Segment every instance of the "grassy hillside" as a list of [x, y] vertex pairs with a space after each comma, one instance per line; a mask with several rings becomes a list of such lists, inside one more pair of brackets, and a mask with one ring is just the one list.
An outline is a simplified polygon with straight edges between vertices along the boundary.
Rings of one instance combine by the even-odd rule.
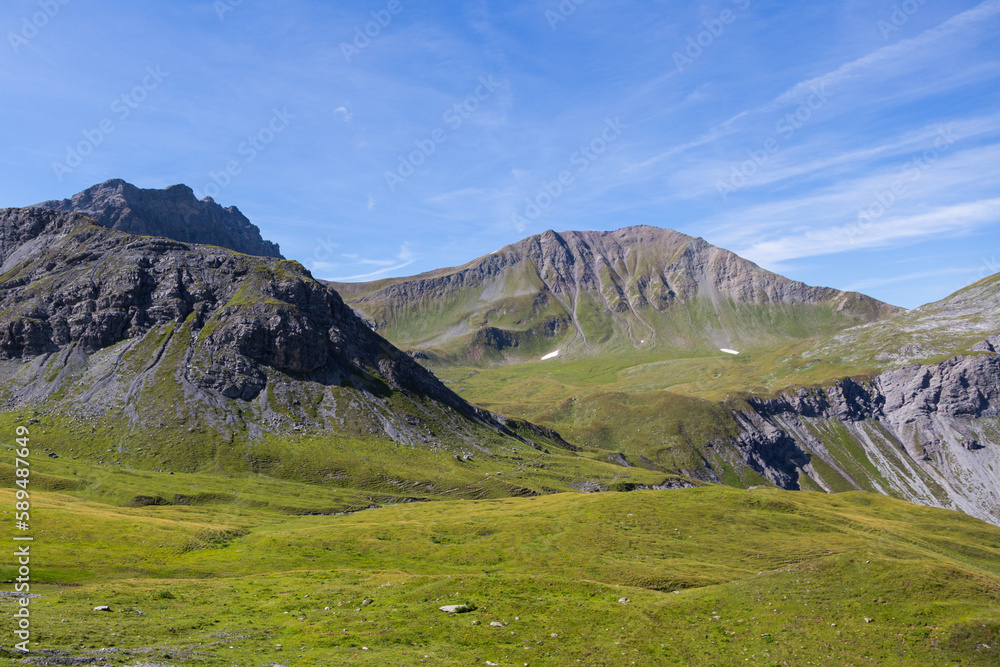
[[[240, 502], [203, 497], [192, 504], [128, 507], [108, 502], [129, 475], [44, 460], [33, 499], [34, 551], [32, 618], [36, 651], [64, 659], [100, 656], [109, 664], [464, 665], [626, 665], [847, 664], [860, 665], [997, 664], [1000, 627], [1000, 530], [956, 513], [929, 509], [863, 493], [828, 495], [708, 487], [675, 491], [555, 495], [537, 498], [409, 504], [339, 516], [300, 515], [308, 507], [336, 506], [343, 498], [321, 487], [262, 479], [238, 482]], [[128, 482], [148, 495], [217, 493], [218, 477], [144, 474]], [[470, 614], [446, 615], [437, 607], [462, 603], [476, 607]], [[13, 490], [1, 490], [0, 504], [13, 507]], [[12, 534], [12, 514], [4, 514], [5, 533]], [[110, 605], [112, 613], [92, 611], [97, 605]], [[25, 664], [7, 652], [7, 664]], [[14, 601], [5, 596], [0, 602], [9, 611]]]
[[[192, 461], [191, 467], [154, 467], [148, 459], [133, 460], [113, 433], [44, 415], [29, 418], [13, 413], [0, 413], [0, 429], [12, 433], [19, 424], [29, 424], [34, 437], [47, 444], [38, 456], [57, 455], [44, 461], [44, 470], [74, 483], [72, 488], [89, 489], [95, 499], [125, 504], [180, 504], [202, 496], [214, 502], [239, 503], [245, 499], [269, 496], [272, 503], [285, 482], [321, 485], [326, 503], [312, 507], [279, 502], [277, 509], [335, 512], [393, 503], [446, 498], [478, 499], [536, 495], [587, 488], [611, 489], [661, 485], [674, 476], [638, 468], [626, 468], [603, 459], [600, 452], [561, 450], [555, 441], [537, 449], [515, 440], [479, 441], [467, 447], [414, 448], [382, 439], [356, 439], [309, 431], [293, 435], [264, 437], [256, 441], [240, 440], [230, 443], [197, 431], [177, 433], [173, 462]], [[0, 479], [13, 480], [12, 465], [0, 461]], [[174, 480], [191, 479], [198, 493]], [[203, 448], [213, 455], [206, 464], [199, 453]]]
[[748, 393], [769, 394], [794, 386], [822, 386], [841, 377], [872, 374], [876, 369], [795, 357], [809, 342], [776, 349], [743, 352], [738, 357], [715, 351], [692, 356], [647, 354], [613, 355], [575, 360], [549, 360], [491, 368], [450, 367], [437, 369], [435, 373], [466, 399], [491, 410], [527, 419], [555, 428], [567, 439], [582, 446], [626, 454], [635, 463], [641, 455], [666, 470], [704, 471], [709, 464], [717, 478], [742, 486], [759, 484], [761, 479], [719, 457], [709, 443], [736, 434], [736, 426], [727, 407], [738, 404]]
[[937, 302], [931, 303], [884, 321], [853, 328], [831, 337], [819, 340], [807, 353], [811, 356], [843, 360], [849, 363], [878, 366], [883, 368], [900, 366], [912, 363], [930, 363], [966, 351], [972, 345], [991, 335], [1000, 333], [1000, 273], [983, 279]]

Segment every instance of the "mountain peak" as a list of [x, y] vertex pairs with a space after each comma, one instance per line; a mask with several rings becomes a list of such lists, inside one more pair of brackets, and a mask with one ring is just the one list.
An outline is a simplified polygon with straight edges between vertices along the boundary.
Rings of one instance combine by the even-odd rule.
[[774, 274], [731, 252], [675, 230], [638, 224], [613, 231], [545, 231], [457, 268], [435, 271], [409, 278], [390, 279], [368, 284], [335, 285], [347, 301], [395, 344], [444, 359], [475, 362], [487, 360], [504, 363], [538, 357], [557, 349], [565, 356], [584, 356], [624, 350], [749, 348], [828, 333], [895, 314], [899, 310], [859, 294], [811, 286]]
[[80, 213], [92, 218], [102, 226], [137, 235], [163, 237], [182, 242], [212, 245], [228, 248], [245, 254], [281, 258], [279, 246], [262, 238], [259, 230], [235, 206], [223, 207], [209, 197], [198, 200], [190, 187], [183, 184], [172, 185], [163, 189], [142, 189], [122, 179], [111, 179], [84, 190], [69, 199], [43, 202], [32, 207]]

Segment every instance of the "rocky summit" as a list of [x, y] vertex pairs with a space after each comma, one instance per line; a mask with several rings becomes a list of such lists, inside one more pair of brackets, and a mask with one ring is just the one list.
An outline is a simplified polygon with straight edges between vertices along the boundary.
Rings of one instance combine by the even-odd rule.
[[175, 185], [162, 189], [141, 189], [118, 178], [88, 188], [69, 199], [39, 203], [34, 208], [81, 213], [91, 218], [99, 225], [136, 235], [162, 237], [182, 242], [219, 246], [245, 254], [281, 258], [278, 245], [262, 238], [259, 230], [234, 206], [224, 208], [209, 197], [198, 200], [189, 186]]
[[693, 350], [758, 348], [786, 340], [825, 334], [890, 316], [902, 310], [860, 294], [807, 285], [776, 275], [726, 250], [673, 230], [647, 226], [634, 226], [611, 232], [544, 232], [463, 265], [411, 277], [356, 284], [334, 284], [343, 297], [377, 329], [396, 344], [431, 357], [460, 362], [507, 362], [534, 358], [559, 350], [565, 356], [590, 356], [611, 351]]

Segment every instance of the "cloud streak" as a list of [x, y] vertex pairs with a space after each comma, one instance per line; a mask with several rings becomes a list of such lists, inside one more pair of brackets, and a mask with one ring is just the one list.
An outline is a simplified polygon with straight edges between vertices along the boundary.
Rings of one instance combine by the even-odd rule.
[[852, 227], [847, 225], [812, 231], [755, 244], [743, 250], [739, 254], [760, 264], [772, 266], [787, 260], [913, 242], [922, 238], [965, 233], [1000, 221], [1000, 198], [986, 200], [941, 207], [926, 213], [903, 216], [894, 216], [882, 220], [865, 234], [859, 237], [852, 234]]
[[380, 266], [383, 267], [371, 272], [350, 276], [334, 278], [330, 279], [335, 282], [344, 282], [363, 281], [383, 276], [389, 273], [398, 271], [411, 265], [419, 259], [411, 250], [408, 243], [404, 243], [396, 257], [392, 259], [382, 259], [360, 258], [348, 256], [349, 259], [354, 259], [353, 264], [364, 266]]

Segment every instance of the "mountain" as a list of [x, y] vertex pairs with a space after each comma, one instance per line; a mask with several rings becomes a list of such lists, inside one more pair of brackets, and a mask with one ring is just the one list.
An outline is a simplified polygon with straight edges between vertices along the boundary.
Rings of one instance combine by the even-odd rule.
[[[838, 360], [843, 363], [884, 369], [895, 368], [915, 363], [928, 363], [969, 351], [971, 346], [1000, 331], [1000, 273], [982, 279], [937, 302], [928, 304], [887, 320], [853, 328], [828, 338], [820, 339], [803, 355]], [[984, 344], [983, 352], [997, 351]]]
[[113, 179], [87, 189], [69, 199], [36, 204], [35, 208], [82, 213], [102, 226], [136, 235], [164, 237], [182, 242], [221, 246], [244, 254], [281, 258], [278, 245], [263, 239], [259, 230], [234, 206], [224, 208], [209, 197], [198, 200], [189, 186], [176, 185], [161, 189], [141, 189], [120, 179]]
[[[840, 368], [876, 369], [821, 387], [790, 389], [773, 396], [750, 397], [746, 408], [735, 412], [741, 431], [739, 447], [762, 473], [783, 488], [821, 488], [827, 491], [857, 489], [877, 491], [924, 504], [959, 510], [1000, 525], [1000, 490], [995, 471], [1000, 468], [1000, 279], [997, 273], [940, 300], [882, 322], [856, 327], [814, 342], [800, 357], [838, 363]], [[778, 457], [761, 453], [782, 451]]]
[[417, 276], [366, 283], [331, 283], [351, 306], [394, 344], [430, 357], [460, 363], [483, 363], [526, 360], [559, 350], [563, 356], [579, 357], [616, 351], [751, 349], [773, 345], [780, 341], [814, 336], [889, 317], [903, 311], [860, 294], [810, 286], [774, 274], [732, 253], [673, 230], [636, 225], [611, 232], [547, 232], [526, 239], [460, 267], [434, 271]]
[[[488, 413], [467, 403], [412, 359], [369, 329], [332, 289], [317, 282], [298, 262], [246, 255], [222, 248], [135, 235], [99, 226], [80, 214], [30, 208], [0, 210], [0, 401], [5, 406], [0, 420], [11, 425], [24, 418], [39, 423], [40, 434], [63, 452], [99, 463], [158, 469], [241, 471], [391, 489], [434, 472], [425, 492], [457, 478], [468, 481], [467, 494], [515, 495], [570, 488], [574, 480], [621, 477], [621, 467], [575, 460], [572, 447], [550, 431]], [[547, 446], [562, 451], [564, 475], [541, 472], [526, 482], [480, 474], [472, 456], [506, 460], [489, 464], [493, 471], [524, 466], [519, 448], [544, 458]]]
[[875, 322], [816, 337], [743, 352], [739, 356], [670, 352], [662, 355], [628, 354], [599, 356], [549, 364], [517, 364], [487, 368], [458, 366], [436, 370], [455, 390], [479, 405], [553, 428], [578, 445], [607, 452], [614, 461], [740, 487], [772, 484], [787, 489], [837, 492], [855, 490], [872, 491], [931, 506], [958, 510], [1000, 525], [1000, 487], [995, 476], [1000, 460], [1000, 273], [969, 286], [940, 301]]

